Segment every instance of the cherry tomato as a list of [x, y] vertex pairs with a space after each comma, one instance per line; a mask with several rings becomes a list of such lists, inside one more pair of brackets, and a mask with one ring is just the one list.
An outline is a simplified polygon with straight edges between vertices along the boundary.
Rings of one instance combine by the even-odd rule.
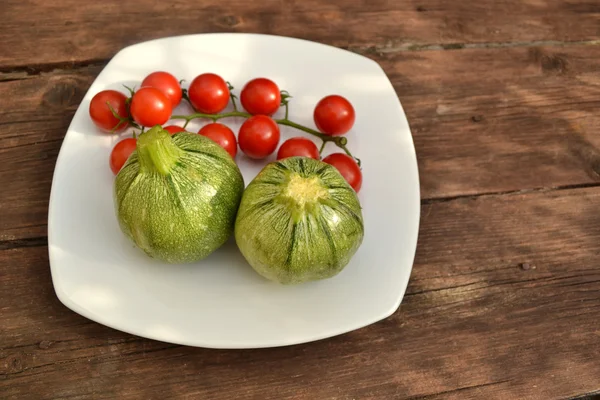
[[171, 101], [172, 108], [174, 108], [180, 103], [182, 96], [182, 90], [178, 81], [172, 74], [164, 71], [158, 71], [152, 73], [145, 77], [140, 86], [144, 87], [148, 86], [156, 88], [162, 91]]
[[134, 120], [139, 124], [146, 127], [150, 127], [163, 124], [170, 118], [172, 111], [171, 101], [169, 99], [163, 92], [156, 88], [152, 87], [142, 87], [133, 95], [130, 107], [130, 111]]
[[105, 131], [113, 131], [117, 132], [122, 131], [127, 128], [128, 124], [127, 122], [122, 122], [114, 116], [108, 104], [109, 104], [116, 113], [122, 118], [127, 119], [128, 117], [127, 112], [126, 97], [123, 93], [113, 90], [105, 90], [96, 94], [90, 102], [89, 111], [90, 116], [95, 125]]
[[319, 151], [317, 147], [314, 142], [306, 138], [302, 137], [295, 137], [285, 141], [280, 147], [277, 154], [277, 160], [295, 156], [300, 156], [307, 157], [315, 159], [319, 159]]
[[276, 122], [270, 117], [263, 115], [256, 115], [246, 120], [240, 128], [238, 137], [240, 148], [245, 154], [251, 158], [258, 159], [264, 158], [273, 153], [277, 147], [280, 137], [280, 131]]
[[341, 174], [357, 193], [358, 193], [362, 185], [362, 173], [359, 166], [353, 158], [343, 153], [333, 153], [322, 160], [338, 169]]
[[325, 97], [319, 101], [315, 108], [313, 117], [316, 125], [319, 130], [326, 134], [335, 136], [344, 134], [352, 128], [355, 120], [355, 112], [351, 103], [343, 97], [338, 95], [331, 95]]
[[281, 97], [279, 88], [274, 82], [266, 78], [257, 78], [248, 82], [241, 91], [240, 100], [245, 110], [252, 115], [262, 114], [263, 115], [272, 115], [279, 109], [281, 102]]
[[136, 139], [132, 138], [127, 138], [117, 143], [111, 152], [109, 162], [111, 169], [115, 175], [119, 172], [129, 157], [133, 152], [136, 148]]
[[171, 125], [167, 126], [164, 126], [163, 129], [166, 130], [172, 135], [176, 133], [185, 131], [185, 129], [179, 126], [175, 125]]
[[227, 83], [218, 75], [211, 73], [206, 73], [198, 76], [192, 81], [188, 89], [188, 96], [193, 107], [201, 113], [215, 114], [220, 112], [228, 105], [230, 94]]
[[234, 134], [232, 130], [228, 127], [222, 124], [218, 123], [211, 123], [204, 126], [199, 130], [198, 134], [205, 136], [209, 138], [218, 144], [226, 150], [230, 154], [232, 158], [235, 158], [237, 151], [237, 142]]

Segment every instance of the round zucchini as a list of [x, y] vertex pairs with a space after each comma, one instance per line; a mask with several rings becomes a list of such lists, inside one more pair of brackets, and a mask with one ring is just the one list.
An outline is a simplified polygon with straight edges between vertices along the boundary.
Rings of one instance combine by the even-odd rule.
[[284, 284], [292, 284], [329, 278], [335, 276], [346, 266], [361, 244], [364, 236], [364, 228], [361, 207], [356, 193], [333, 166], [320, 161], [303, 157], [291, 157], [267, 165], [246, 188], [242, 198], [235, 225], [235, 238], [238, 246], [246, 260], [262, 277]]
[[184, 263], [197, 261], [206, 257], [226, 242], [233, 232], [236, 214], [244, 188], [243, 178], [237, 165], [227, 152], [211, 140], [200, 135], [184, 132], [172, 136], [159, 125], [140, 135], [136, 149], [116, 177], [114, 188], [115, 207], [121, 229], [137, 246], [150, 256], [168, 263]]

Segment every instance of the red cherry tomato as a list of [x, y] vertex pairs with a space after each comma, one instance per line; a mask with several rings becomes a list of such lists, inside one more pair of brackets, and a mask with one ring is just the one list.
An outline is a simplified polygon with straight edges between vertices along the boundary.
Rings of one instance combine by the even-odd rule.
[[108, 104], [109, 104], [116, 113], [121, 117], [125, 119], [128, 119], [126, 102], [127, 98], [123, 93], [113, 90], [105, 90], [96, 94], [91, 100], [89, 108], [89, 113], [92, 120], [96, 126], [105, 131], [113, 131], [117, 132], [122, 131], [127, 128], [128, 124], [127, 122], [123, 122], [114, 116]]
[[166, 130], [172, 135], [176, 133], [185, 131], [185, 129], [179, 126], [175, 125], [171, 125], [163, 127], [164, 130]]
[[115, 175], [119, 172], [129, 157], [133, 152], [136, 148], [136, 139], [132, 138], [127, 138], [117, 143], [111, 152], [109, 162], [111, 169]]
[[280, 131], [276, 122], [270, 117], [263, 115], [256, 115], [246, 120], [241, 127], [239, 133], [238, 137], [240, 149], [248, 156], [255, 159], [262, 159], [273, 153], [277, 147], [280, 137]]
[[252, 115], [256, 115], [260, 114], [269, 116], [273, 114], [279, 109], [281, 102], [281, 97], [279, 88], [274, 82], [266, 78], [257, 78], [248, 82], [241, 91], [240, 100], [245, 110]]
[[133, 95], [130, 107], [130, 111], [134, 120], [139, 124], [146, 127], [150, 127], [163, 124], [170, 118], [172, 111], [171, 101], [169, 99], [163, 92], [156, 88], [152, 87], [142, 87]]
[[228, 127], [222, 124], [218, 123], [211, 123], [204, 126], [199, 130], [198, 134], [205, 136], [209, 138], [218, 144], [226, 150], [230, 154], [232, 158], [235, 158], [237, 151], [237, 142], [234, 134], [232, 130]]
[[319, 101], [315, 108], [313, 117], [317, 128], [322, 132], [329, 135], [342, 135], [349, 131], [353, 126], [355, 119], [355, 112], [351, 103], [343, 97], [338, 95], [331, 95], [325, 97]]
[[178, 81], [172, 74], [164, 71], [158, 71], [152, 73], [145, 77], [140, 86], [144, 87], [148, 86], [156, 88], [162, 91], [171, 101], [172, 108], [174, 108], [180, 103], [182, 96], [182, 90]]
[[277, 160], [295, 156], [300, 156], [307, 157], [315, 159], [319, 159], [319, 151], [315, 143], [308, 139], [303, 137], [295, 137], [285, 141], [280, 147], [277, 154]]
[[362, 185], [362, 173], [359, 166], [353, 158], [343, 153], [333, 153], [322, 160], [338, 169], [341, 174], [354, 190], [358, 193]]
[[188, 96], [193, 107], [201, 113], [215, 114], [220, 112], [228, 105], [230, 94], [227, 83], [218, 75], [211, 73], [206, 73], [198, 76], [192, 81], [188, 89]]

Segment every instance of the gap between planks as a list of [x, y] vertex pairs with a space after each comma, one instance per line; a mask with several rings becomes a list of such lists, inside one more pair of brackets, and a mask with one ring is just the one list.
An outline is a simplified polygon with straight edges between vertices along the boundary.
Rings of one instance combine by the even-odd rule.
[[570, 397], [565, 399], [566, 400], [595, 400], [600, 399], [600, 390], [598, 390], [574, 397]]
[[421, 205], [426, 205], [453, 201], [458, 200], [470, 200], [486, 197], [492, 197], [541, 193], [569, 190], [585, 189], [589, 188], [600, 187], [600, 181], [586, 183], [549, 187], [531, 188], [514, 190], [491, 192], [485, 192], [473, 194], [467, 194], [454, 196], [426, 198], [421, 199]]
[[[534, 47], [549, 47], [586, 46], [593, 46], [600, 45], [600, 40], [562, 41], [549, 41], [501, 42], [465, 43], [429, 44], [414, 44], [408, 43], [394, 44], [392, 40], [382, 45], [339, 47], [341, 48], [362, 55], [376, 54], [380, 55], [407, 52], [432, 51], [447, 51], [468, 49]], [[87, 60], [49, 63], [45, 64], [29, 65], [0, 66], [0, 83], [15, 80], [27, 79], [27, 77], [60, 70], [73, 70], [81, 68], [106, 64], [111, 59], [91, 59]]]
[[404, 52], [432, 51], [449, 50], [478, 49], [510, 48], [527, 47], [556, 47], [579, 46], [591, 46], [600, 45], [600, 40], [593, 40], [569, 41], [555, 41], [551, 40], [543, 41], [507, 42], [464, 43], [428, 44], [418, 44], [402, 43], [394, 46], [393, 42], [389, 42], [384, 45], [379, 45], [363, 47], [349, 47], [348, 50], [363, 54], [369, 54], [373, 53], [384, 54]]

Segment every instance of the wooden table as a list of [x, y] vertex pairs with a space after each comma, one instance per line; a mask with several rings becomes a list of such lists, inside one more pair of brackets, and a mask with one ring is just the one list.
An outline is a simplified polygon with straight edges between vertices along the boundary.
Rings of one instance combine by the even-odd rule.
[[[600, 25], [600, 2], [585, 0], [468, 0], [228, 1], [44, 1], [3, 0], [0, 10], [3, 22], [0, 41], [0, 399], [159, 399], [174, 398], [197, 399], [548, 399], [587, 398], [600, 393]], [[368, 56], [380, 63], [392, 81], [405, 108], [415, 140], [422, 187], [422, 218], [418, 249], [410, 284], [399, 311], [384, 321], [341, 336], [304, 345], [261, 350], [229, 351], [183, 347], [134, 337], [87, 320], [64, 307], [53, 293], [47, 254], [47, 207], [54, 165], [66, 129], [85, 92], [109, 59], [123, 46], [162, 36], [215, 31], [260, 32], [298, 37], [338, 46]]]

